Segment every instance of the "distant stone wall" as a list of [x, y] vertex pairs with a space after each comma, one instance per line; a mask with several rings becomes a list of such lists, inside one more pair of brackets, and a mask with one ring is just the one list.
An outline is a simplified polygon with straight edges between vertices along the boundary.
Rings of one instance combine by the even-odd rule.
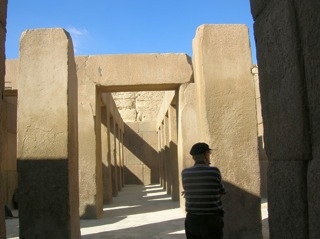
[[129, 122], [154, 121], [155, 121], [161, 104], [163, 99], [164, 91], [144, 91], [142, 92], [121, 92], [112, 94], [119, 111], [124, 121]]

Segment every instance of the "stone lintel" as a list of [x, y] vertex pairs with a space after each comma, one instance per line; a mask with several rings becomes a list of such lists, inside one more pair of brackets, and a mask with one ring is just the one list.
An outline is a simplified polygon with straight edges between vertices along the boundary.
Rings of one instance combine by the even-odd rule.
[[191, 60], [189, 56], [185, 54], [129, 54], [125, 55], [108, 55], [86, 56], [76, 57], [76, 61], [78, 68], [78, 72], [82, 72], [80, 78], [86, 82], [91, 82], [103, 88], [107, 91], [128, 91], [159, 90], [173, 90], [178, 88], [180, 84], [192, 82], [192, 78], [193, 72]]

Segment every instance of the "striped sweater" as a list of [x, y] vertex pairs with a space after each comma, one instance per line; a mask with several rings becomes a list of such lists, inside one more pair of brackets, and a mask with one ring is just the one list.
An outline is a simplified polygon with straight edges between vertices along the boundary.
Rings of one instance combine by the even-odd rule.
[[223, 213], [223, 208], [221, 200], [221, 194], [225, 194], [225, 190], [221, 180], [221, 176], [220, 171], [217, 167], [212, 167], [208, 166], [203, 163], [196, 163], [193, 167], [187, 168], [183, 170], [181, 174], [182, 178], [182, 182], [184, 190], [186, 202], [186, 211], [190, 213], [200, 215], [215, 214], [219, 214]]

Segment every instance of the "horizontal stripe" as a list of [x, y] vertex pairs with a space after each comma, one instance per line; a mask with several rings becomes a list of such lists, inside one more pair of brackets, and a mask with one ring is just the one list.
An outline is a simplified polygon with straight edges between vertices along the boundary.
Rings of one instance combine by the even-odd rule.
[[186, 211], [196, 214], [216, 214], [222, 211], [223, 209], [221, 201], [221, 192], [224, 192], [224, 187], [221, 181], [221, 175], [219, 169], [215, 167], [211, 167], [203, 164], [199, 164], [189, 168], [184, 169], [181, 174], [182, 178], [182, 182], [185, 195], [186, 203]]

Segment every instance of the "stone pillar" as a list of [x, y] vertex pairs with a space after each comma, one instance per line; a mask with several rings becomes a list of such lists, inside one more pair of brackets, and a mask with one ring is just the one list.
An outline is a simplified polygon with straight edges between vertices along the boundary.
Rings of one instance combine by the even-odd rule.
[[169, 125], [169, 141], [171, 168], [170, 166], [171, 179], [172, 191], [171, 189], [172, 200], [175, 201], [179, 201], [179, 180], [180, 174], [178, 170], [178, 165], [177, 144], [177, 110], [175, 106], [175, 101], [174, 104], [171, 104], [168, 110], [169, 120], [170, 120]]
[[117, 196], [118, 196], [118, 181], [117, 162], [116, 143], [116, 124], [114, 116], [112, 117], [110, 121], [111, 140], [110, 142], [111, 144], [111, 156], [112, 174], [112, 192], [114, 197]]
[[161, 126], [160, 124], [157, 130], [158, 146], [159, 160], [158, 164], [159, 172], [159, 183], [161, 187], [162, 185], [162, 177], [163, 179], [162, 173], [163, 175], [162, 168], [162, 150], [161, 139], [162, 135], [161, 130]]
[[101, 146], [101, 129], [100, 102], [100, 94], [97, 90], [95, 83], [88, 77], [91, 76], [90, 67], [91, 66], [86, 57], [77, 57], [76, 61], [77, 65], [77, 71], [79, 86], [78, 118], [79, 120], [79, 169], [80, 201], [80, 205], [79, 209], [81, 218], [86, 219], [96, 219], [102, 214], [103, 204], [102, 173]]
[[102, 138], [101, 142], [102, 146], [102, 165], [103, 177], [102, 175], [103, 181], [103, 203], [106, 204], [110, 204], [112, 201], [112, 192], [111, 163], [110, 142], [110, 113], [108, 109], [109, 107], [107, 103], [109, 102], [105, 102], [106, 106], [102, 108], [101, 113], [102, 111], [102, 129], [101, 134], [102, 132]]
[[171, 168], [172, 164], [170, 151], [169, 144], [169, 121], [168, 114], [166, 114], [166, 116], [164, 118], [164, 145], [165, 163], [166, 182], [166, 191], [168, 195], [171, 195], [172, 191], [172, 166]]
[[[4, 95], [4, 89], [5, 67], [5, 49], [6, 29], [7, 7], [7, 0], [0, 0], [0, 126], [2, 125], [1, 123], [3, 119], [2, 108], [3, 101]], [[6, 238], [5, 217], [4, 213], [1, 213], [0, 218], [0, 239], [2, 239]], [[3, 183], [1, 179], [0, 180], [0, 208], [4, 210], [4, 204], [1, 190], [4, 184]], [[2, 127], [0, 127], [0, 149], [3, 142], [3, 138]], [[0, 166], [1, 168], [1, 163], [3, 159], [1, 152], [0, 154]], [[0, 171], [1, 173], [1, 169], [0, 167]]]
[[299, 35], [301, 43], [302, 53], [303, 59], [299, 59], [305, 63], [301, 67], [305, 75], [304, 79], [307, 91], [308, 112], [310, 131], [311, 147], [312, 159], [309, 163], [308, 168], [307, 184], [308, 210], [309, 239], [313, 239], [320, 238], [320, 229], [319, 225], [320, 217], [320, 207], [319, 203], [320, 199], [320, 192], [319, 188], [320, 176], [320, 130], [319, 126], [320, 118], [320, 110], [319, 106], [320, 98], [320, 73], [319, 69], [320, 61], [319, 55], [320, 49], [320, 28], [319, 30], [320, 19], [318, 14], [320, 10], [320, 6], [319, 1], [314, 0], [305, 2], [295, 1], [296, 9], [296, 13], [298, 17], [299, 31]]
[[[179, 89], [179, 95], [177, 104], [178, 106], [178, 166], [179, 176], [181, 180], [181, 172], [184, 168], [192, 166], [194, 163], [194, 161], [190, 155], [189, 152], [192, 145], [201, 139], [200, 131], [201, 127], [198, 121], [198, 109], [197, 100], [195, 100], [196, 90], [195, 84], [182, 84]], [[180, 206], [184, 211], [185, 207], [185, 201], [184, 197], [180, 194]], [[180, 179], [179, 184], [179, 191], [182, 192], [183, 190], [182, 186], [182, 182]]]
[[160, 127], [161, 137], [160, 141], [161, 143], [161, 151], [160, 155], [161, 159], [161, 169], [160, 169], [162, 172], [161, 184], [164, 190], [165, 189], [166, 191], [167, 187], [167, 179], [166, 166], [166, 162], [165, 145], [165, 128], [164, 123], [163, 121]]
[[118, 121], [116, 124], [116, 132], [115, 130], [116, 136], [116, 153], [117, 171], [117, 183], [118, 191], [120, 192], [122, 189], [121, 169], [121, 163], [120, 146], [120, 127]]
[[212, 165], [220, 168], [225, 186], [228, 193], [222, 199], [225, 210], [225, 237], [241, 239], [250, 238], [262, 238], [262, 232], [260, 202], [260, 178], [257, 139], [257, 126], [255, 96], [255, 84], [251, 73], [252, 63], [248, 29], [245, 25], [202, 25], [197, 30], [193, 43], [193, 62], [196, 90], [198, 98], [199, 116], [197, 124], [200, 124], [200, 140], [207, 142], [213, 149], [211, 161]]
[[320, 137], [319, 122], [320, 118], [319, 103], [319, 69], [320, 32], [319, 28], [320, 20], [318, 13], [320, 9], [320, 3], [315, 0], [304, 2], [293, 0], [274, 2], [251, 0], [251, 11], [255, 21], [254, 26], [259, 71], [262, 111], [264, 130], [265, 146], [269, 161], [268, 178], [268, 201], [270, 238], [319, 238], [320, 234], [319, 222], [320, 208], [318, 204], [320, 197], [318, 182], [320, 178]]
[[121, 127], [122, 129], [120, 133], [121, 144], [120, 148], [121, 152], [121, 171], [122, 187], [126, 186], [125, 185], [124, 168], [125, 163], [124, 148], [124, 127], [122, 122], [122, 127]]
[[22, 34], [20, 49], [18, 114], [18, 173], [19, 195], [19, 222], [21, 238], [80, 238], [79, 211], [78, 151], [77, 93], [77, 80], [72, 41], [70, 35], [62, 29], [42, 29], [40, 30], [27, 30]]

